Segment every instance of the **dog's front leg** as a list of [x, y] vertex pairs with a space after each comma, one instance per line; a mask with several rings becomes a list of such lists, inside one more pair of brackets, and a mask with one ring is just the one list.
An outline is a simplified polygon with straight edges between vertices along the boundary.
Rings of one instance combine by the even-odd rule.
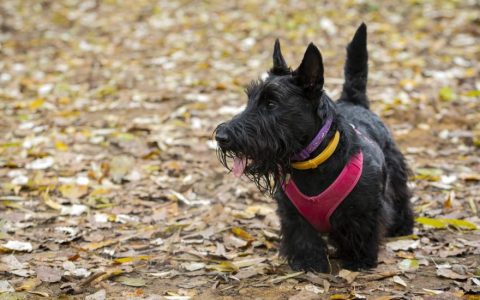
[[318, 232], [304, 219], [286, 196], [282, 195], [276, 197], [278, 204], [278, 212], [281, 224], [281, 232], [282, 233], [280, 254], [286, 258], [290, 266], [294, 270], [299, 270], [320, 272], [324, 273], [329, 271], [329, 266], [326, 254], [326, 245]]

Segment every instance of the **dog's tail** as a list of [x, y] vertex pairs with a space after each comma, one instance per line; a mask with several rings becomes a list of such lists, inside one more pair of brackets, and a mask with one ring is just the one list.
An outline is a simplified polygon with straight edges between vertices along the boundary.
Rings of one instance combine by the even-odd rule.
[[368, 77], [368, 62], [367, 39], [367, 28], [364, 22], [362, 23], [356, 32], [351, 42], [347, 47], [347, 56], [344, 71], [345, 80], [342, 93], [340, 99], [342, 101], [350, 102], [354, 104], [369, 108], [369, 101], [366, 94], [367, 81]]

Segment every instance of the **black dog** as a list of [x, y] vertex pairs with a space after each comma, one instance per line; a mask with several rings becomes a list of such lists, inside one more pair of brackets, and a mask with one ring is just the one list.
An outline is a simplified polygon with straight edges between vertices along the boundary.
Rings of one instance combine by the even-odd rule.
[[[326, 245], [319, 232], [326, 231], [344, 263], [343, 267], [354, 270], [376, 267], [380, 239], [383, 235], [394, 236], [411, 234], [413, 225], [413, 216], [409, 201], [411, 194], [407, 186], [408, 168], [403, 156], [396, 146], [388, 130], [377, 115], [370, 111], [366, 91], [368, 68], [367, 37], [366, 26], [362, 23], [347, 49], [347, 58], [344, 71], [345, 81], [340, 99], [334, 103], [324, 92], [323, 62], [319, 50], [311, 43], [307, 48], [300, 66], [293, 72], [287, 65], [281, 53], [278, 39], [275, 44], [272, 67], [265, 81], [255, 81], [247, 88], [248, 104], [244, 111], [228, 122], [220, 124], [214, 133], [219, 146], [218, 154], [220, 161], [237, 175], [245, 174], [263, 191], [273, 195], [278, 203], [282, 237], [281, 254], [286, 257], [292, 269], [325, 272], [329, 270]], [[295, 182], [298, 195], [287, 194], [290, 182]], [[307, 197], [321, 194], [320, 201], [309, 203]], [[321, 211], [329, 200], [334, 202], [329, 212]], [[227, 158], [234, 158], [233, 169], [227, 165]], [[321, 144], [310, 145], [312, 140]]]

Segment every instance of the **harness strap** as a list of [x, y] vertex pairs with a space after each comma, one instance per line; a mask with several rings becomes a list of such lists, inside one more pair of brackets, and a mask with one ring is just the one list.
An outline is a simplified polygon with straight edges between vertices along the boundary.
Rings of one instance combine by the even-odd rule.
[[363, 168], [363, 153], [361, 151], [352, 157], [332, 184], [325, 190], [321, 193], [315, 196], [307, 196], [302, 193], [292, 179], [282, 185], [284, 192], [300, 213], [314, 228], [323, 233], [329, 232], [331, 228], [330, 217], [335, 210], [354, 188], [358, 182], [361, 176]]

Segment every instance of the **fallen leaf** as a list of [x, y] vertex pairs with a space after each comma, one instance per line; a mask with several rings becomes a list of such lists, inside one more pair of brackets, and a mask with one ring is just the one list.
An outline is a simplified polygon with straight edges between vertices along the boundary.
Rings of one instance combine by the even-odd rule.
[[474, 277], [471, 277], [467, 282], [461, 285], [460, 284], [461, 289], [465, 291], [466, 293], [470, 293], [476, 295], [476, 294], [480, 294], [480, 280]]
[[348, 300], [353, 298], [349, 295], [339, 294], [333, 294], [330, 296], [330, 300]]
[[110, 239], [111, 240], [106, 240], [99, 242], [95, 242], [86, 244], [82, 246], [82, 249], [89, 251], [94, 250], [108, 246], [118, 242], [118, 240]]
[[68, 151], [68, 149], [69, 149], [67, 145], [61, 141], [57, 140], [55, 142], [55, 148], [60, 151]]
[[455, 95], [453, 89], [449, 87], [442, 87], [439, 92], [439, 96], [441, 100], [448, 101], [450, 101], [454, 99]]
[[254, 240], [254, 237], [244, 230], [238, 227], [233, 227], [232, 229], [232, 233], [233, 233], [237, 236], [246, 241], [250, 241]]
[[428, 294], [435, 295], [439, 295], [445, 292], [442, 292], [444, 291], [429, 289], [423, 288], [422, 290], [428, 293]]
[[225, 246], [230, 249], [235, 248], [241, 248], [246, 246], [247, 244], [248, 246], [248, 242], [242, 239], [236, 237], [230, 234], [226, 234], [223, 238]]
[[87, 277], [91, 275], [91, 272], [86, 270], [85, 268], [77, 268], [73, 262], [67, 260], [63, 263], [63, 267], [66, 271], [64, 275], [71, 275], [76, 277], [83, 278]]
[[430, 218], [422, 217], [418, 217], [420, 218], [416, 218], [415, 221], [421, 224], [436, 228], [445, 228], [446, 226], [446, 224], [440, 220]]
[[53, 268], [46, 266], [40, 266], [36, 268], [37, 278], [44, 282], [55, 283], [53, 282], [58, 282], [62, 279], [63, 271], [59, 269]]
[[43, 282], [38, 278], [29, 278], [20, 283], [22, 284], [15, 289], [18, 291], [31, 291], [33, 290], [41, 284]]
[[43, 158], [40, 158], [33, 161], [29, 163], [25, 166], [27, 169], [36, 170], [42, 170], [47, 169], [54, 165], [54, 161], [53, 157], [47, 157]]
[[105, 300], [106, 298], [106, 291], [105, 289], [101, 289], [93, 294], [87, 295], [85, 298], [85, 300]]
[[267, 259], [263, 257], [259, 257], [257, 258], [251, 258], [235, 261], [234, 260], [234, 264], [239, 268], [241, 268], [257, 265], [265, 261]]
[[[85, 282], [88, 282], [97, 283], [112, 277], [120, 275], [126, 273], [131, 272], [132, 269], [128, 269], [115, 267], [114, 268], [110, 268], [105, 271], [98, 272], [91, 275], [87, 278], [86, 277]], [[82, 284], [85, 285], [85, 283]]]
[[169, 296], [164, 296], [162, 297], [168, 300], [189, 300], [193, 298], [190, 296], [175, 295], [171, 295], [173, 293], [169, 292], [170, 295]]
[[27, 252], [31, 252], [33, 249], [32, 245], [30, 242], [14, 241], [9, 241], [5, 244], [1, 245], [2, 248], [9, 250]]
[[182, 263], [181, 266], [184, 269], [188, 271], [196, 271], [205, 268], [206, 265], [204, 263], [198, 262], [194, 262], [190, 263]]
[[233, 272], [238, 271], [239, 268], [234, 264], [232, 262], [226, 261], [224, 261], [216, 265], [207, 265], [206, 267], [209, 269], [214, 269], [220, 272]]
[[45, 204], [49, 207], [56, 210], [60, 210], [62, 209], [62, 205], [59, 203], [52, 200], [48, 194], [48, 192], [46, 192], [42, 194], [42, 198], [43, 198]]
[[187, 280], [182, 283], [176, 285], [179, 286], [177, 287], [188, 289], [198, 288], [204, 286], [208, 284], [210, 282], [206, 279], [197, 279], [193, 281], [191, 280]]
[[436, 270], [438, 271], [436, 272], [437, 276], [450, 279], [459, 280], [466, 280], [470, 276], [459, 274], [449, 269], [445, 268], [441, 268]]
[[245, 211], [249, 213], [252, 213], [259, 216], [266, 216], [270, 214], [275, 213], [274, 209], [272, 207], [263, 205], [256, 205], [252, 206], [248, 206]]
[[7, 265], [8, 269], [11, 270], [16, 270], [23, 269], [27, 267], [27, 265], [26, 263], [22, 263], [13, 255], [7, 255], [9, 256], [4, 256], [0, 258], [0, 261], [6, 265]]
[[304, 289], [298, 293], [288, 298], [288, 300], [314, 300], [318, 299], [319, 295], [311, 291]]
[[133, 169], [135, 162], [134, 158], [129, 156], [115, 156], [110, 163], [110, 168], [109, 173], [112, 178], [114, 182], [119, 182]]
[[61, 185], [58, 189], [62, 196], [68, 199], [73, 200], [81, 198], [87, 194], [88, 192], [88, 186], [84, 185], [64, 184], [66, 185]]
[[343, 270], [340, 270], [338, 276], [346, 280], [347, 282], [347, 283], [351, 284], [356, 278], [360, 273], [358, 272], [353, 272], [345, 269], [341, 269]]
[[467, 252], [468, 249], [466, 248], [454, 248], [452, 249], [443, 249], [439, 250], [438, 255], [439, 257], [444, 258], [448, 257], [457, 256]]
[[296, 272], [292, 273], [282, 276], [270, 279], [269, 282], [273, 283], [271, 284], [276, 284], [288, 279], [296, 277], [305, 273], [306, 272], [301, 271], [300, 272]]
[[46, 292], [38, 291], [30, 291], [27, 293], [37, 295], [43, 297], [43, 298], [47, 298], [50, 297], [50, 294]]
[[143, 260], [148, 260], [152, 257], [151, 256], [143, 255], [139, 255], [141, 256], [136, 256], [126, 257], [116, 258], [114, 261], [114, 263], [121, 264], [129, 263], [138, 261]]
[[128, 286], [137, 287], [141, 287], [146, 285], [146, 283], [144, 279], [143, 278], [139, 278], [123, 276], [119, 276], [114, 279], [115, 281]]
[[476, 225], [470, 222], [464, 220], [452, 219], [442, 219], [440, 218], [436, 219], [424, 217], [415, 218], [416, 222], [435, 228], [445, 228], [449, 225], [451, 225], [460, 229], [474, 230], [478, 229]]
[[45, 102], [45, 99], [41, 98], [36, 98], [38, 99], [33, 100], [29, 103], [29, 107], [32, 111], [36, 110], [42, 106]]
[[84, 205], [78, 204], [74, 204], [70, 206], [61, 206], [60, 213], [61, 215], [65, 215], [78, 216], [82, 214], [88, 210], [88, 207]]
[[10, 273], [21, 277], [29, 277], [34, 275], [36, 273], [32, 270], [28, 269], [17, 269], [19, 270], [14, 270], [10, 271]]
[[253, 267], [249, 267], [241, 269], [235, 274], [235, 278], [241, 280], [253, 277], [264, 273], [265, 268], [263, 267], [251, 266]]
[[15, 290], [10, 284], [7, 280], [0, 280], [0, 294], [10, 292], [15, 292]]
[[431, 181], [436, 181], [440, 180], [440, 176], [444, 173], [443, 172], [441, 169], [425, 168], [417, 168], [416, 170], [416, 174], [418, 175], [414, 176], [418, 179], [428, 180]]
[[306, 290], [310, 292], [312, 292], [318, 295], [319, 294], [321, 294], [325, 292], [324, 289], [320, 288], [319, 287], [312, 284], [308, 284], [303, 288]]
[[418, 269], [419, 268], [419, 264], [418, 260], [414, 259], [405, 259], [398, 263], [398, 267], [403, 271], [413, 271]]
[[400, 277], [398, 276], [394, 276], [392, 279], [392, 281], [396, 283], [405, 287], [407, 287], [407, 285], [405, 281]]
[[474, 224], [470, 222], [464, 220], [452, 219], [443, 219], [442, 221], [449, 225], [451, 225], [455, 227], [460, 229], [475, 230], [477, 229], [477, 226]]
[[388, 248], [394, 251], [405, 250], [412, 250], [417, 249], [420, 243], [420, 240], [411, 240], [408, 239], [404, 240], [399, 240], [387, 243], [386, 246]]
[[480, 173], [462, 173], [461, 175], [460, 173], [460, 177], [462, 180], [469, 181], [480, 181]]

